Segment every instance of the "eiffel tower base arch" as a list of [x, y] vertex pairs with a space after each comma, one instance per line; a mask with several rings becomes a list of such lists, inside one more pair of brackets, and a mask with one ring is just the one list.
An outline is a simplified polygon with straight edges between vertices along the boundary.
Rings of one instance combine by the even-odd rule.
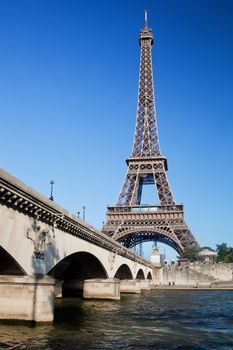
[[184, 221], [183, 216], [183, 205], [173, 205], [171, 206], [148, 206], [144, 208], [140, 206], [136, 207], [108, 207], [107, 217], [107, 221], [103, 228], [103, 232], [110, 236], [127, 247], [131, 248], [140, 243], [151, 241], [155, 241], [163, 243], [173, 248], [179, 255], [183, 252], [185, 248], [192, 246], [199, 247], [193, 235]]

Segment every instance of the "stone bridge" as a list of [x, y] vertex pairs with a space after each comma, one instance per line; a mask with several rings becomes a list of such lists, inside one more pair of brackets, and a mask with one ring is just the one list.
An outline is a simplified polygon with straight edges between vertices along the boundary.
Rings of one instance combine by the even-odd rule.
[[73, 296], [82, 295], [87, 298], [101, 298], [120, 299], [120, 292], [139, 292], [143, 288], [148, 289], [153, 276], [153, 266], [117, 242], [86, 223], [4, 171], [0, 169], [0, 318], [15, 318], [39, 321], [51, 321], [53, 317], [53, 302], [54, 292], [63, 296]]

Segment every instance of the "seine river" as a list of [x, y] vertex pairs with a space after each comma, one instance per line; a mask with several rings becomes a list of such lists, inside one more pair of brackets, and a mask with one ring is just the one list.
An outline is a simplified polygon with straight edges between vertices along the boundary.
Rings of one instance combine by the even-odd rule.
[[55, 324], [34, 326], [20, 323], [12, 324], [0, 324], [0, 349], [61, 350], [89, 349], [93, 350], [110, 349], [156, 349], [188, 350], [195, 349], [233, 349], [233, 291], [165, 291], [153, 290], [137, 295], [123, 295], [121, 301], [101, 301], [74, 299], [55, 300]]

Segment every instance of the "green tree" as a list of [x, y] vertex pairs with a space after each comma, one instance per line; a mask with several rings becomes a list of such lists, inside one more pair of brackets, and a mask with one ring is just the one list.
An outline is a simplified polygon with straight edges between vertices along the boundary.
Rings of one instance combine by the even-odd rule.
[[200, 252], [200, 248], [194, 247], [188, 247], [186, 248], [185, 248], [183, 252], [181, 254], [179, 258], [186, 258], [190, 260], [192, 262], [198, 260], [198, 253]]
[[221, 243], [223, 244], [217, 245], [217, 251], [218, 255], [217, 258], [217, 262], [224, 262], [228, 263], [233, 262], [233, 249], [232, 247], [228, 247], [226, 243]]
[[230, 263], [232, 263], [233, 261], [233, 248], [231, 247], [229, 247], [229, 250], [225, 260], [225, 262]]

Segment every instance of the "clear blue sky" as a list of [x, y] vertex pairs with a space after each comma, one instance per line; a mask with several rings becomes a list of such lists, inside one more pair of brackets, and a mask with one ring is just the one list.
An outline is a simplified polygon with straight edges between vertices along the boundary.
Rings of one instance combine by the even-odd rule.
[[149, 24], [154, 33], [153, 63], [157, 111], [161, 150], [168, 159], [168, 177], [177, 202], [185, 204], [185, 219], [201, 244], [215, 247], [216, 243], [226, 242], [233, 246], [232, 210], [233, 129], [233, 0], [227, 0], [81, 0], [34, 0], [0, 0], [0, 131], [0, 166], [43, 194], [49, 197], [50, 179], [55, 181], [55, 201], [75, 214], [86, 205], [86, 220], [98, 229], [105, 218], [106, 204], [115, 205], [126, 171], [125, 159], [130, 155], [135, 123], [139, 69], [138, 31], [143, 25], [144, 8], [149, 10]]

